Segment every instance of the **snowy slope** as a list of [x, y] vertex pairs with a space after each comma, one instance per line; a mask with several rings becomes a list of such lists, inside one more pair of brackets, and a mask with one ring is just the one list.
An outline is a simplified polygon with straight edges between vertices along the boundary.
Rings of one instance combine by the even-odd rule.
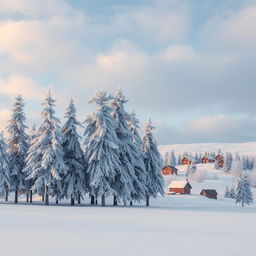
[[[18, 205], [6, 204], [2, 201], [0, 207], [0, 241], [1, 255], [10, 256], [46, 256], [73, 256], [82, 256], [87, 255], [94, 256], [121, 256], [142, 255], [153, 256], [157, 255], [194, 256], [204, 255], [211, 256], [238, 256], [242, 255], [251, 256], [255, 255], [254, 243], [256, 226], [256, 204], [244, 208], [235, 204], [233, 200], [224, 198], [223, 193], [226, 185], [232, 184], [234, 177], [214, 168], [212, 164], [200, 164], [197, 171], [204, 174], [205, 181], [201, 183], [191, 181], [192, 189], [192, 195], [172, 195], [159, 198], [151, 201], [151, 207], [147, 208], [144, 205], [109, 207], [88, 207], [88, 198], [82, 206], [71, 207], [64, 203], [58, 207], [53, 204], [49, 206], [45, 206], [39, 201], [32, 205], [24, 202]], [[199, 195], [202, 188], [215, 188], [219, 194], [218, 200], [204, 198]], [[171, 178], [165, 178], [165, 187], [173, 179], [182, 180], [186, 178], [185, 173], [186, 166], [178, 166], [178, 176], [171, 176]], [[111, 205], [112, 197], [107, 203]]]
[[188, 144], [182, 144], [164, 145], [160, 145], [158, 148], [161, 154], [164, 155], [166, 151], [170, 152], [173, 148], [176, 154], [181, 154], [185, 152], [183, 151], [187, 151], [190, 153], [197, 153], [214, 152], [218, 152], [219, 148], [222, 152], [226, 152], [228, 151], [232, 153], [240, 152], [239, 153], [239, 154], [250, 155], [256, 155], [256, 142], [249, 142], [245, 143], [210, 143]]

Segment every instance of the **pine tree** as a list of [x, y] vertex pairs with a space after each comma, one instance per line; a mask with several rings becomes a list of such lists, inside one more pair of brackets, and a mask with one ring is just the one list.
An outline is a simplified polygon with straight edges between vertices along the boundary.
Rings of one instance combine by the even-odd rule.
[[153, 136], [153, 131], [154, 127], [152, 125], [151, 120], [148, 120], [145, 126], [144, 130], [145, 134], [143, 137], [143, 143], [144, 161], [146, 168], [147, 176], [147, 180], [146, 185], [147, 183], [146, 200], [146, 205], [149, 206], [149, 198], [151, 197], [155, 198], [159, 195], [158, 194], [162, 195], [164, 194], [163, 185], [163, 178], [161, 174], [161, 168], [162, 164], [160, 155], [157, 146], [156, 142]]
[[236, 193], [235, 195], [236, 203], [241, 203], [242, 205], [243, 208], [244, 206], [244, 204], [251, 204], [253, 201], [252, 193], [250, 187], [247, 176], [247, 172], [245, 171], [244, 171], [238, 175], [236, 181]]
[[174, 150], [172, 150], [170, 156], [170, 160], [169, 165], [174, 166], [176, 166], [177, 162], [176, 164], [176, 159], [175, 155]]
[[[34, 142], [37, 135], [37, 133], [36, 126], [34, 125], [31, 130], [31, 131], [29, 135], [29, 139], [28, 143], [29, 147], [28, 152], [30, 151], [30, 147], [32, 147]], [[33, 179], [28, 180], [26, 179], [26, 188], [28, 192], [29, 190], [29, 199], [30, 203], [32, 203], [32, 199], [33, 193], [32, 188], [34, 184], [35, 180]], [[31, 174], [32, 169], [30, 168], [26, 168], [28, 159], [26, 157], [25, 162], [25, 169], [24, 167], [23, 172], [26, 178]]]
[[67, 167], [67, 173], [62, 181], [63, 187], [63, 192], [62, 197], [71, 198], [71, 205], [74, 205], [76, 199], [79, 203], [82, 196], [86, 191], [86, 180], [87, 178], [85, 172], [86, 163], [84, 154], [81, 148], [80, 141], [81, 137], [77, 134], [77, 127], [82, 125], [77, 121], [76, 116], [76, 109], [72, 99], [65, 114], [66, 121], [62, 129], [63, 139], [62, 143], [64, 154], [64, 160]]
[[[142, 151], [143, 145], [141, 138], [138, 132], [139, 126], [139, 121], [136, 117], [136, 116], [133, 110], [130, 114], [130, 118], [128, 122], [129, 128], [133, 136], [132, 142], [133, 142], [136, 147], [135, 150], [136, 158], [135, 158], [137, 162], [134, 167], [136, 177], [137, 177], [139, 183], [138, 185], [135, 181], [134, 184], [135, 192], [132, 193], [132, 199], [135, 201], [145, 200], [146, 182], [146, 171], [144, 163], [143, 155]], [[132, 204], [132, 200], [131, 203], [129, 204]]]
[[224, 193], [224, 197], [226, 198], [230, 198], [230, 193], [229, 188], [227, 185]]
[[22, 97], [19, 95], [16, 99], [12, 111], [12, 115], [8, 125], [7, 129], [9, 136], [7, 143], [8, 147], [9, 160], [11, 168], [11, 173], [10, 190], [15, 192], [15, 203], [18, 203], [18, 193], [22, 193], [26, 191], [25, 177], [22, 171], [25, 165], [25, 159], [28, 149], [28, 136], [25, 131], [27, 127], [25, 124], [26, 120], [24, 110], [24, 103]]
[[[115, 94], [114, 100], [111, 104], [113, 108], [112, 116], [116, 123], [116, 133], [119, 140], [119, 159], [121, 163], [121, 172], [117, 175], [115, 183], [115, 191], [116, 189], [118, 199], [123, 201], [125, 203], [132, 200], [132, 195], [139, 194], [144, 194], [145, 199], [145, 194], [143, 181], [138, 180], [136, 174], [145, 172], [145, 168], [140, 150], [134, 142], [134, 137], [129, 128], [128, 123], [130, 121], [130, 117], [128, 113], [124, 110], [124, 104], [128, 101], [125, 97], [120, 89]], [[115, 205], [115, 199], [114, 202]]]
[[169, 165], [169, 158], [170, 160], [169, 152], [165, 152], [165, 155], [163, 161], [165, 166], [168, 165]]
[[0, 135], [0, 176], [0, 192], [5, 195], [5, 201], [8, 201], [8, 196], [10, 185], [11, 173], [9, 160], [8, 157], [7, 148], [2, 132]]
[[44, 195], [46, 205], [50, 204], [49, 203], [49, 195], [54, 196], [57, 201], [62, 193], [61, 181], [62, 177], [66, 174], [67, 168], [64, 162], [63, 156], [64, 155], [61, 142], [62, 140], [62, 135], [60, 130], [59, 121], [55, 116], [54, 105], [55, 101], [49, 92], [43, 104], [44, 108], [41, 114], [42, 118], [42, 122], [38, 130], [37, 135], [32, 142], [32, 144], [29, 149], [26, 168], [25, 167], [24, 172], [30, 172], [30, 174], [27, 178], [27, 180], [34, 179], [35, 181], [32, 190], [36, 192], [40, 195]]
[[119, 142], [115, 131], [116, 125], [110, 114], [111, 108], [106, 104], [113, 98], [105, 92], [98, 91], [89, 101], [91, 103], [96, 103], [97, 107], [96, 111], [90, 116], [89, 123], [95, 127], [89, 127], [87, 126], [85, 134], [85, 150], [87, 162], [87, 172], [90, 176], [90, 192], [92, 196], [96, 198], [100, 195], [102, 198], [102, 206], [105, 206], [105, 197], [114, 194], [113, 184], [117, 175], [121, 168], [119, 158], [119, 151], [118, 146]]
[[181, 165], [181, 161], [182, 157], [181, 159], [181, 154], [179, 154], [178, 159], [178, 160], [177, 164], [180, 165]]

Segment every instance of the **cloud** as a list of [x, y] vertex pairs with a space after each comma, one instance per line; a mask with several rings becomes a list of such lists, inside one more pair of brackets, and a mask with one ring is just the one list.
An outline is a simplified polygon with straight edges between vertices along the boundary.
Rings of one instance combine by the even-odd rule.
[[1, 109], [0, 112], [0, 132], [5, 130], [7, 123], [10, 118], [11, 114], [10, 110], [6, 109]]
[[11, 96], [14, 97], [20, 94], [26, 99], [41, 99], [42, 97], [45, 93], [47, 89], [37, 83], [29, 78], [14, 75], [9, 78], [10, 79], [4, 80], [5, 79], [0, 80], [0, 94], [3, 94], [7, 96]]
[[256, 119], [252, 119], [249, 117], [233, 117], [229, 116], [223, 115], [218, 115], [206, 116], [195, 119], [188, 121], [186, 121], [182, 124], [179, 127], [175, 128], [162, 122], [157, 122], [156, 137], [160, 144], [173, 144], [186, 143], [217, 142], [245, 142], [247, 137], [247, 141], [253, 141], [256, 136], [256, 130], [255, 132], [256, 123]]
[[242, 49], [248, 51], [255, 50], [256, 36], [255, 32], [256, 28], [256, 5], [251, 6], [247, 6], [237, 11], [229, 12], [225, 17], [221, 16], [215, 16], [209, 20], [205, 26], [203, 33], [203, 37], [207, 37], [207, 42], [213, 42], [209, 44], [229, 50], [239, 51]]

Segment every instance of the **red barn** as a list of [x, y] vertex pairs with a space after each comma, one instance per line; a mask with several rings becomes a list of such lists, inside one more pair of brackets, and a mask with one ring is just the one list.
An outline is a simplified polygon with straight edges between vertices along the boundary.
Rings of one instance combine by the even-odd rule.
[[200, 193], [201, 196], [204, 196], [211, 199], [217, 199], [217, 195], [218, 195], [216, 190], [212, 189], [203, 189]]
[[168, 193], [172, 193], [173, 192], [181, 194], [190, 194], [190, 192], [191, 188], [192, 188], [190, 184], [187, 180], [183, 180], [179, 181], [175, 180], [177, 181], [173, 181], [169, 184], [168, 189]]
[[176, 167], [168, 165], [167, 165], [163, 167], [162, 170], [162, 174], [165, 175], [175, 175], [173, 174], [177, 175], [177, 173], [178, 169]]
[[181, 164], [184, 165], [188, 165], [192, 163], [192, 162], [189, 157], [185, 156], [184, 156], [181, 161]]
[[201, 163], [214, 163], [215, 161], [215, 157], [206, 155], [201, 159]]
[[198, 161], [194, 158], [191, 156], [184, 156], [181, 160], [181, 164], [184, 165], [189, 165], [193, 163], [198, 163]]

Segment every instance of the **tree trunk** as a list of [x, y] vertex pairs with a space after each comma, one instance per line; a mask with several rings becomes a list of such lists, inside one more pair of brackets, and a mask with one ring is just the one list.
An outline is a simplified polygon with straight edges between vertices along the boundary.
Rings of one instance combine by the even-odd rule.
[[45, 197], [43, 193], [42, 198], [43, 203], [44, 201], [44, 199]]
[[15, 193], [15, 199], [14, 203], [17, 204], [18, 204], [18, 190], [16, 188]]
[[91, 201], [90, 204], [93, 205], [95, 204], [95, 199], [93, 195], [89, 196], [91, 197]]
[[242, 199], [242, 207], [244, 207], [244, 201]]
[[29, 202], [29, 192], [27, 192], [26, 195], [26, 202]]
[[6, 203], [8, 200], [8, 190], [6, 188], [5, 199]]
[[77, 201], [80, 206], [81, 203], [81, 196], [79, 194], [78, 197]]
[[96, 196], [95, 203], [97, 206], [98, 204], [98, 198]]
[[105, 206], [105, 195], [102, 195], [102, 201], [101, 199], [102, 203], [102, 206]]
[[59, 202], [58, 198], [56, 198], [56, 204], [60, 203]]
[[117, 206], [118, 202], [117, 204], [117, 199], [116, 195], [114, 195], [113, 202], [113, 206]]
[[133, 206], [133, 202], [131, 200], [130, 202], [130, 206]]
[[31, 189], [29, 192], [30, 201], [29, 199], [30, 203], [32, 203], [33, 193]]
[[71, 197], [71, 206], [74, 206], [75, 202], [74, 198]]
[[146, 196], [146, 206], [149, 206], [149, 196]]
[[45, 191], [44, 199], [45, 201], [45, 205], [49, 205], [49, 197], [48, 190], [48, 186], [46, 186]]

